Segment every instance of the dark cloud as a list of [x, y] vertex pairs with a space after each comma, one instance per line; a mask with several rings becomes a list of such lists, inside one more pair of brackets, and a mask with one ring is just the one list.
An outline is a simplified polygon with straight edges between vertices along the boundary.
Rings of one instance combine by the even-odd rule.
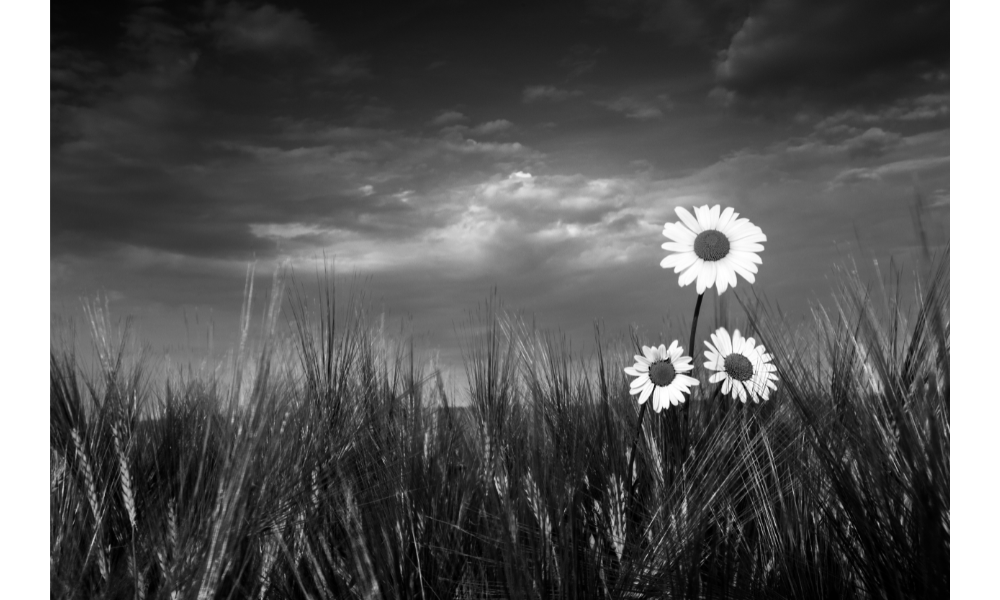
[[563, 58], [558, 61], [558, 65], [567, 69], [569, 78], [579, 77], [593, 70], [598, 65], [598, 57], [607, 50], [603, 47], [592, 47], [585, 44], [574, 44], [569, 50]]
[[431, 120], [431, 124], [440, 126], [445, 125], [450, 125], [468, 120], [468, 117], [458, 111], [452, 110], [448, 110], [442, 112]]
[[311, 47], [318, 41], [313, 27], [298, 10], [282, 11], [271, 5], [266, 4], [253, 9], [231, 1], [222, 10], [220, 15], [210, 24], [216, 38], [216, 42], [221, 48], [234, 51], [279, 51], [285, 49], [306, 49]]
[[622, 114], [628, 118], [642, 120], [662, 118], [664, 110], [670, 110], [673, 106], [668, 96], [663, 93], [652, 99], [646, 99], [630, 95], [622, 96], [610, 101], [597, 103], [613, 111]]
[[853, 108], [823, 113], [815, 116], [816, 122], [815, 127], [817, 131], [835, 134], [846, 133], [858, 133], [873, 126], [904, 128], [916, 128], [927, 130], [947, 128], [949, 124], [950, 112], [950, 94], [946, 92], [900, 98], [896, 101], [873, 110]]
[[769, 0], [749, 15], [720, 56], [715, 68], [720, 97], [730, 101], [750, 103], [787, 100], [812, 102], [827, 106], [839, 104], [879, 104], [922, 91], [947, 89], [947, 85], [934, 80], [941, 71], [947, 72], [949, 61], [949, 3], [942, 0], [894, 0], [883, 2], [856, 0], [831, 3], [814, 1]]
[[877, 127], [872, 127], [860, 134], [846, 141], [848, 153], [851, 157], [874, 157], [881, 156], [896, 146], [900, 143], [901, 137], [898, 133], [889, 132]]
[[[443, 335], [495, 285], [511, 305], [572, 332], [589, 332], [592, 318], [605, 317], [612, 332], [636, 321], [650, 337], [665, 326], [664, 314], [689, 318], [694, 296], [658, 267], [662, 226], [677, 205], [730, 204], [763, 228], [769, 237], [756, 291], [781, 293], [783, 306], [803, 307], [809, 290], [823, 291], [833, 238], [869, 237], [880, 254], [910, 247], [908, 203], [918, 185], [937, 210], [935, 243], [947, 242], [949, 191], [949, 95], [947, 66], [921, 70], [902, 59], [893, 63], [863, 26], [857, 52], [877, 57], [872, 69], [842, 67], [840, 54], [820, 51], [864, 10], [852, 3], [811, 17], [785, 5], [753, 2], [623, 2], [581, 4], [376, 3], [142, 3], [116, 14], [111, 43], [90, 43], [86, 26], [72, 32], [55, 17], [51, 66], [51, 293], [54, 303], [104, 288], [135, 314], [156, 315], [168, 335], [180, 318], [172, 306], [216, 306], [236, 321], [247, 263], [257, 260], [260, 285], [282, 264], [309, 278], [328, 256], [341, 274], [371, 275], [378, 304], [392, 314], [410, 313], [454, 358], [458, 342]], [[830, 75], [778, 76], [780, 62], [765, 51], [772, 45], [807, 54]], [[743, 107], [755, 102], [777, 106], [769, 119], [709, 103], [705, 95], [718, 83], [717, 95]], [[859, 102], [857, 82], [876, 83], [878, 103]], [[850, 93], [824, 104], [819, 92], [833, 80]], [[907, 27], [876, 18], [902, 49]], [[718, 80], [713, 60], [728, 47], [720, 63], [733, 73]]]
[[752, 9], [759, 4], [758, 0], [745, 1], [735, 0], [590, 0], [588, 4], [593, 13], [618, 20], [633, 21], [640, 30], [666, 33], [671, 44], [677, 46], [697, 46], [714, 51], [726, 43]]
[[471, 133], [482, 135], [491, 135], [506, 131], [513, 127], [513, 124], [509, 121], [505, 119], [498, 119], [478, 124], [470, 129]]
[[559, 102], [582, 95], [582, 91], [561, 89], [551, 85], [534, 85], [525, 87], [522, 93], [522, 102], [529, 103], [542, 101]]

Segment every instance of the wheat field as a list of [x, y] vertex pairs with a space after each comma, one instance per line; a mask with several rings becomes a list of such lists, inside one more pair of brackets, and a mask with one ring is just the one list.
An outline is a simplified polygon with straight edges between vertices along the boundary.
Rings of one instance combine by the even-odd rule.
[[729, 324], [767, 341], [781, 380], [769, 402], [740, 404], [703, 379], [685, 404], [646, 417], [632, 474], [626, 470], [639, 410], [622, 369], [641, 342], [639, 332], [614, 336], [595, 327], [594, 353], [576, 356], [560, 334], [536, 330], [492, 297], [471, 313], [466, 351], [467, 398], [447, 393], [439, 372], [420, 367], [419, 347], [387, 335], [363, 297], [339, 298], [330, 285], [315, 298], [277, 284], [255, 344], [241, 344], [228, 368], [195, 376], [179, 373], [155, 387], [148, 376], [151, 366], [129, 350], [127, 331], [113, 336], [109, 314], [91, 312], [102, 362], [99, 376], [86, 376], [71, 352], [52, 346], [50, 366], [50, 581], [52, 598], [421, 598], [948, 598], [950, 566], [949, 453], [949, 274], [947, 253], [914, 281], [916, 301], [903, 306], [899, 271], [872, 282], [847, 272], [834, 299], [816, 307], [810, 328], [793, 328], [766, 302], [742, 295], [740, 314], [704, 318], [701, 332]]

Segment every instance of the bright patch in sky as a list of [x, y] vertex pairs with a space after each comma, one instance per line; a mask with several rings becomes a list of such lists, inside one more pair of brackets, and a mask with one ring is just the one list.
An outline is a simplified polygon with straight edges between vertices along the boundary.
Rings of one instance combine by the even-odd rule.
[[374, 10], [344, 5], [211, 3], [188, 9], [166, 3], [124, 4], [104, 12], [69, 6], [53, 10], [51, 66], [51, 290], [53, 314], [73, 313], [80, 297], [113, 291], [115, 311], [135, 314], [153, 346], [167, 350], [184, 344], [175, 325], [189, 309], [212, 310], [220, 345], [234, 331], [248, 263], [264, 278], [280, 266], [313, 276], [325, 259], [341, 277], [362, 276], [387, 313], [412, 317], [411, 328], [459, 374], [460, 348], [454, 323], [496, 288], [508, 304], [538, 316], [538, 322], [585, 340], [597, 318], [619, 333], [633, 323], [652, 336], [694, 302], [659, 266], [662, 227], [677, 206], [730, 205], [763, 229], [768, 239], [755, 289], [804, 319], [810, 301], [830, 293], [830, 268], [851, 253], [879, 260], [916, 261], [923, 255], [911, 211], [921, 206], [926, 238], [934, 250], [948, 246], [950, 218], [950, 111], [948, 2], [884, 4], [850, 0], [829, 11], [779, 1], [660, 3], [595, 1], [586, 3], [440, 7], [381, 4]]

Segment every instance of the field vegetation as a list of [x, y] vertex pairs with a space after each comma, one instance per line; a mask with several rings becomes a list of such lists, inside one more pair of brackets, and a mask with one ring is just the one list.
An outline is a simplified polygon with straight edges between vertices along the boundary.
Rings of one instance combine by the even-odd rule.
[[[53, 346], [50, 365], [50, 581], [52, 598], [228, 599], [343, 598], [846, 598], [873, 599], [947, 598], [949, 594], [949, 273], [946, 253], [917, 278], [904, 278], [897, 268], [869, 282], [848, 271], [833, 301], [817, 307], [810, 327], [792, 326], [775, 307], [744, 292], [738, 316], [702, 315], [693, 374], [702, 380], [685, 404], [644, 416], [632, 474], [626, 469], [640, 411], [623, 370], [651, 334], [637, 331], [615, 338], [595, 327], [594, 351], [580, 357], [558, 333], [539, 331], [491, 298], [469, 317], [466, 351], [468, 398], [449, 397], [439, 373], [426, 369], [410, 341], [389, 337], [361, 293], [342, 300], [326, 283], [313, 295], [294, 284], [276, 284], [256, 335], [250, 336], [252, 306], [244, 307], [243, 340], [227, 370], [195, 376], [177, 373], [164, 386], [152, 386], [147, 363], [130, 350], [129, 334], [100, 309], [90, 313], [101, 366], [99, 376], [85, 375], [73, 354]], [[702, 341], [718, 326], [734, 327], [768, 345], [781, 381], [768, 402], [740, 404], [706, 381]], [[918, 291], [912, 303], [900, 300], [911, 287]]]

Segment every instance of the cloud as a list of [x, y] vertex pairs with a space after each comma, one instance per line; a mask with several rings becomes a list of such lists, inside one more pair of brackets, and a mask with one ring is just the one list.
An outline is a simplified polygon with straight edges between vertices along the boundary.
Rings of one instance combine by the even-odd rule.
[[901, 142], [901, 135], [893, 132], [887, 132], [880, 128], [876, 127], [872, 127], [860, 134], [845, 141], [849, 155], [853, 157], [864, 157], [868, 156], [875, 157], [883, 155]]
[[540, 158], [541, 154], [518, 142], [501, 143], [495, 142], [480, 142], [471, 139], [467, 139], [460, 143], [449, 141], [445, 142], [445, 148], [453, 152], [464, 154], [472, 154], [491, 155], [499, 157], [520, 157], [525, 159], [532, 158]]
[[465, 139], [470, 135], [481, 136], [488, 136], [511, 131], [514, 124], [504, 118], [491, 121], [485, 122], [471, 127], [463, 124], [452, 124], [441, 128], [440, 132], [443, 138], [455, 144], [464, 143], [472, 140]]
[[447, 125], [464, 122], [469, 118], [462, 113], [454, 110], [448, 110], [441, 113], [432, 119], [430, 123], [433, 125]]
[[514, 125], [510, 121], [503, 119], [499, 119], [482, 123], [470, 129], [471, 133], [482, 135], [489, 135], [508, 130]]
[[235, 2], [230, 2], [223, 8], [221, 13], [212, 25], [219, 46], [224, 49], [238, 52], [245, 51], [266, 51], [284, 49], [300, 49], [312, 47], [317, 41], [316, 33], [313, 27], [298, 10], [284, 11], [266, 3], [255, 9], [251, 9]]
[[588, 0], [590, 12], [603, 17], [634, 22], [640, 30], [666, 33], [671, 43], [678, 46], [692, 46], [715, 51], [720, 44], [725, 44], [739, 27], [748, 9], [747, 3], [727, 0]]
[[941, 89], [941, 83], [928, 83], [928, 74], [949, 69], [949, 3], [943, 0], [898, 1], [877, 3], [857, 0], [829, 4], [783, 0], [767, 0], [745, 20], [726, 48], [718, 56], [715, 71], [720, 96], [748, 102], [787, 99], [807, 100], [825, 105], [856, 102], [879, 103], [921, 89]]
[[363, 57], [355, 56], [346, 56], [336, 60], [331, 66], [320, 68], [321, 72], [327, 76], [332, 80], [338, 82], [347, 82], [370, 77], [371, 75]]
[[655, 103], [633, 96], [623, 96], [608, 102], [597, 102], [612, 111], [623, 114], [628, 118], [643, 120], [656, 119], [664, 116], [661, 107], [668, 110], [672, 108], [672, 104], [667, 95], [660, 95]]
[[892, 103], [875, 110], [847, 109], [832, 113], [821, 113], [815, 127], [819, 131], [828, 131], [832, 132], [843, 131], [857, 132], [868, 126], [875, 125], [885, 126], [890, 123], [897, 126], [905, 124], [932, 127], [947, 127], [950, 114], [950, 94], [946, 92], [919, 95], [901, 98]]
[[550, 85], [536, 85], [525, 87], [522, 93], [522, 101], [526, 103], [541, 102], [539, 101], [560, 102], [582, 95], [582, 92], [575, 90], [568, 90], [560, 89]]
[[558, 61], [558, 65], [569, 70], [568, 77], [578, 77], [592, 71], [597, 65], [597, 57], [605, 53], [606, 49], [602, 47], [592, 47], [585, 44], [576, 44], [572, 46], [564, 57]]
[[[233, 98], [208, 96], [199, 104], [191, 105], [186, 86], [197, 85], [192, 79], [172, 93], [137, 86], [140, 73], [129, 73], [127, 88], [112, 80], [109, 93], [91, 106], [66, 109], [68, 128], [75, 133], [71, 142], [52, 147], [52, 255], [107, 251], [125, 245], [208, 258], [267, 257], [280, 252], [315, 250], [356, 234], [363, 240], [410, 239], [426, 230], [447, 226], [457, 210], [442, 204], [431, 192], [443, 182], [486, 170], [524, 168], [543, 155], [518, 141], [497, 142], [441, 138], [364, 124], [360, 108], [354, 125], [342, 120], [227, 117]], [[511, 130], [511, 122], [499, 118], [469, 129], [482, 136]], [[295, 223], [312, 223], [320, 230], [297, 236], [276, 236], [272, 233]], [[463, 114], [450, 110], [437, 116], [443, 122], [468, 120]], [[342, 232], [331, 238], [330, 230]]]
[[879, 182], [895, 177], [905, 184], [917, 173], [930, 173], [947, 169], [950, 164], [950, 156], [907, 159], [891, 162], [873, 167], [864, 167], [850, 168], [838, 173], [834, 179], [830, 182], [829, 189], [854, 184], [869, 182]]

